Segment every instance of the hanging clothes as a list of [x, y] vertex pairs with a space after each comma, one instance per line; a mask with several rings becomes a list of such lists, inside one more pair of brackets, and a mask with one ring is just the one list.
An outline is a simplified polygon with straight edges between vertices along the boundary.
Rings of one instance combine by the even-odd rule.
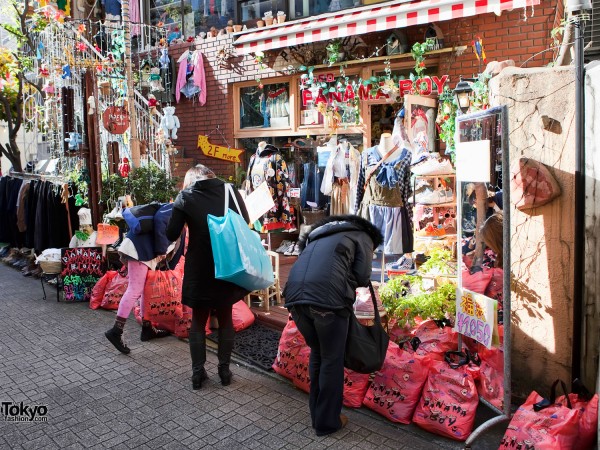
[[251, 156], [247, 173], [247, 180], [249, 180], [252, 190], [257, 189], [265, 180], [274, 202], [274, 206], [263, 216], [263, 230], [268, 231], [278, 229], [295, 229], [295, 213], [291, 207], [288, 193], [289, 185], [289, 181], [286, 161], [278, 151], [274, 151], [274, 146], [268, 146], [263, 149], [259, 147], [255, 153]]
[[[383, 250], [385, 254], [397, 254], [409, 253], [413, 251], [412, 209], [408, 205], [408, 199], [412, 192], [410, 180], [410, 170], [411, 152], [404, 148], [400, 155], [393, 160], [384, 161], [377, 167], [382, 158], [377, 146], [366, 149], [361, 156], [356, 198], [355, 209], [359, 215], [371, 221], [381, 232], [384, 237]], [[368, 175], [374, 170], [376, 171], [372, 176]], [[369, 176], [368, 185], [364, 185]]]
[[355, 148], [349, 142], [345, 141], [337, 145], [330, 155], [325, 170], [321, 187], [321, 192], [331, 197], [331, 215], [350, 214], [354, 214], [357, 189], [358, 177], [360, 166], [360, 152]]
[[191, 98], [198, 93], [200, 107], [206, 103], [207, 94], [206, 89], [206, 80], [204, 68], [204, 61], [202, 53], [198, 50], [191, 52], [188, 50], [182, 54], [178, 60], [180, 64], [177, 78], [175, 96], [178, 104], [182, 93], [187, 98]]

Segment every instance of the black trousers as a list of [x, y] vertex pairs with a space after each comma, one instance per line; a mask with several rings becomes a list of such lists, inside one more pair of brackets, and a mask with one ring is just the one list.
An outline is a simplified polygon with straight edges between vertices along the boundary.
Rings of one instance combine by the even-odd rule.
[[335, 432], [341, 428], [340, 416], [343, 400], [344, 370], [344, 354], [349, 322], [348, 318], [333, 311], [309, 305], [298, 305], [291, 308], [292, 317], [311, 350], [309, 362], [310, 391], [309, 396], [309, 406], [313, 427], [319, 437]]

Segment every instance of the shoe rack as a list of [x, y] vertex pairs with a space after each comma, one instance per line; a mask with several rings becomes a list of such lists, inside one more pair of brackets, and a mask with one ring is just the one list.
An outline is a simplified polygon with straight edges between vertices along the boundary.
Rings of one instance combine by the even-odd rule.
[[[421, 205], [427, 208], [431, 208], [433, 212], [433, 219], [432, 223], [438, 228], [440, 224], [440, 210], [446, 209], [453, 212], [454, 216], [454, 219], [456, 219], [457, 206], [456, 201], [456, 175], [453, 173], [450, 174], [430, 175], [415, 175], [413, 179], [413, 206]], [[435, 191], [442, 186], [446, 189], [452, 189], [452, 195], [451, 200], [441, 203], [420, 203], [416, 201], [416, 195], [418, 180], [428, 180], [427, 184], [431, 185]], [[415, 223], [415, 232], [420, 230]], [[430, 239], [430, 237], [419, 237], [415, 235], [416, 238], [421, 238]], [[456, 230], [456, 220], [454, 226]]]

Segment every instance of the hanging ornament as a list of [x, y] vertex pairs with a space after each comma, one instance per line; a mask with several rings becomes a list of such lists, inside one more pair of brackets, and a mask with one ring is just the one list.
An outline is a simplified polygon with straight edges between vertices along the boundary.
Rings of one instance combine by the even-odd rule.
[[86, 51], [87, 47], [85, 43], [83, 42], [78, 42], [76, 45], [76, 49], [81, 52], [82, 52]]
[[[87, 203], [80, 193], [78, 193], [74, 196], [75, 200], [75, 206], [82, 206], [86, 204]], [[88, 239], [87, 238], [87, 234], [85, 239], [82, 240]]]
[[483, 46], [482, 39], [478, 36], [477, 35], [474, 41], [472, 41], [472, 46], [474, 47], [474, 51], [479, 62], [484, 62], [482, 63], [487, 64], [487, 61], [485, 51]]
[[71, 69], [69, 64], [65, 64], [62, 68], [62, 73], [61, 78], [64, 79], [71, 78]]
[[119, 173], [123, 178], [127, 178], [130, 172], [130, 166], [129, 161], [127, 157], [123, 157], [121, 162], [118, 167]]
[[45, 63], [44, 63], [40, 66], [38, 76], [44, 78], [48, 78], [50, 75], [49, 69]]
[[44, 50], [44, 46], [42, 42], [40, 41], [38, 44], [36, 51], [36, 57], [38, 60], [42, 59], [42, 51]]

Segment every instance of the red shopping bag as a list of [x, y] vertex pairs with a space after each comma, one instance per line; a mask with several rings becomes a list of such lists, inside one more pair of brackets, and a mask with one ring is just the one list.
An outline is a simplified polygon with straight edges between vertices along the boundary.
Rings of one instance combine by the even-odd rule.
[[307, 346], [303, 346], [295, 357], [294, 371], [294, 375], [292, 380], [294, 385], [295, 386], [307, 393], [309, 393], [310, 389], [310, 380], [308, 368], [309, 364], [309, 360], [311, 349]]
[[421, 396], [421, 392], [428, 375], [430, 360], [429, 356], [423, 356], [403, 350], [390, 341], [383, 368], [375, 373], [364, 398], [363, 404], [372, 410], [382, 415], [391, 421], [406, 424], [410, 423], [416, 406]]
[[[153, 326], [158, 329], [167, 330], [177, 337], [182, 339], [188, 337], [191, 326], [192, 318], [192, 309], [184, 305], [182, 307], [182, 317], [177, 317], [171, 316], [160, 318], [151, 321]], [[134, 315], [138, 323], [141, 324], [142, 320], [139, 304], [137, 304], [134, 309]], [[209, 325], [209, 319], [205, 326], [205, 332], [208, 336], [212, 331]]]
[[476, 384], [479, 395], [491, 404], [499, 409], [503, 409], [504, 389], [504, 354], [502, 349], [494, 347], [488, 349], [484, 347], [480, 350], [478, 354], [481, 360], [479, 371], [479, 377], [476, 378]]
[[114, 277], [110, 280], [106, 287], [100, 307], [109, 310], [117, 310], [119, 306], [121, 299], [127, 288], [129, 282], [128, 277], [119, 272], [117, 272]]
[[106, 287], [110, 280], [118, 273], [115, 271], [108, 271], [97, 281], [92, 290], [91, 295], [89, 306], [92, 309], [96, 309], [100, 308]]
[[430, 355], [431, 359], [443, 360], [445, 353], [458, 347], [458, 334], [450, 327], [445, 326], [441, 327], [433, 320], [426, 320], [417, 327], [414, 334], [419, 340], [419, 344], [416, 352], [420, 355]]
[[177, 318], [183, 317], [181, 298], [181, 287], [183, 275], [181, 271], [177, 268], [173, 270], [160, 270], [148, 271], [145, 283], [143, 296], [145, 317], [148, 320], [154, 321], [170, 316]]
[[[578, 412], [578, 422], [579, 428], [576, 441], [574, 447], [580, 450], [591, 449], [596, 439], [598, 420], [598, 405], [599, 401], [598, 394], [592, 395], [578, 379], [574, 379], [572, 385], [572, 393], [568, 395], [572, 408]], [[558, 398], [556, 402], [567, 406], [566, 398], [563, 396]]]
[[254, 315], [244, 300], [240, 300], [233, 305], [232, 310], [232, 318], [234, 330], [237, 332], [241, 331], [251, 326], [255, 321], [255, 317]]
[[295, 372], [295, 362], [296, 357], [302, 348], [307, 346], [303, 337], [299, 331], [295, 323], [290, 317], [282, 333], [279, 343], [277, 354], [274, 362], [272, 366], [275, 372], [282, 376], [291, 380], [294, 378]]
[[472, 373], [468, 369], [468, 357], [464, 354], [464, 358], [457, 364], [450, 364], [446, 361], [432, 361], [427, 379], [413, 417], [413, 422], [428, 431], [460, 441], [466, 440], [472, 431], [479, 399]]
[[344, 368], [343, 405], [350, 408], [359, 408], [361, 407], [366, 393], [369, 386], [369, 380], [370, 374], [363, 374]]
[[[570, 401], [565, 405], [555, 402], [556, 387], [559, 379], [552, 386], [550, 401], [545, 399], [533, 390], [523, 405], [518, 408], [509, 425], [502, 439], [499, 449], [513, 449], [519, 446], [523, 449], [540, 450], [574, 449], [579, 429], [579, 412], [571, 407]], [[560, 382], [564, 389], [564, 383]]]

